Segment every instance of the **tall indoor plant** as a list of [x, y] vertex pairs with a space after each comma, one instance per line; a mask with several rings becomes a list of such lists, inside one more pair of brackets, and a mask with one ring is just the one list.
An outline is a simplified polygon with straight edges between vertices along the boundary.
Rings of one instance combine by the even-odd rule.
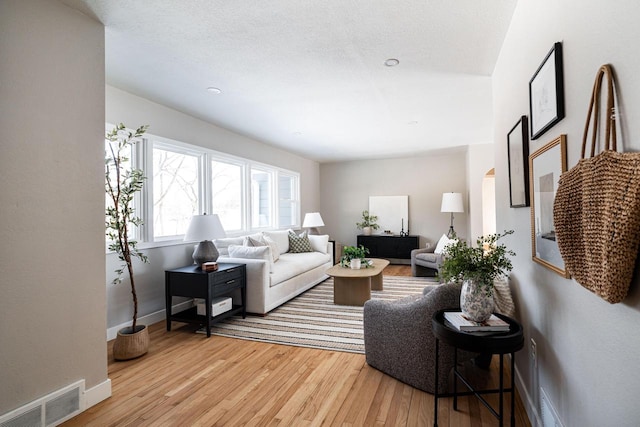
[[127, 270], [133, 301], [133, 315], [131, 327], [121, 329], [118, 333], [114, 345], [113, 351], [115, 359], [126, 360], [141, 356], [148, 351], [149, 341], [148, 330], [145, 325], [137, 325], [138, 303], [135, 285], [133, 267], [133, 259], [137, 258], [144, 263], [148, 262], [148, 257], [138, 250], [137, 241], [131, 238], [130, 233], [133, 227], [141, 226], [142, 221], [135, 213], [133, 204], [135, 194], [142, 190], [145, 178], [142, 170], [130, 167], [129, 156], [135, 145], [146, 131], [148, 126], [142, 126], [134, 131], [130, 131], [121, 123], [106, 134], [107, 146], [105, 150], [105, 189], [108, 200], [107, 204], [105, 221], [107, 238], [110, 243], [108, 248], [118, 255], [119, 260], [123, 262], [122, 266], [115, 271], [117, 275], [112, 283], [116, 284], [121, 282], [125, 269]]
[[489, 318], [494, 308], [493, 295], [493, 283], [494, 279], [512, 270], [512, 264], [508, 256], [515, 256], [515, 252], [509, 249], [503, 244], [497, 244], [499, 239], [513, 233], [513, 229], [502, 233], [482, 236], [477, 239], [475, 247], [468, 246], [466, 242], [460, 240], [445, 247], [443, 263], [441, 269], [442, 278], [446, 281], [463, 281], [460, 304], [463, 314], [473, 321], [482, 322]]

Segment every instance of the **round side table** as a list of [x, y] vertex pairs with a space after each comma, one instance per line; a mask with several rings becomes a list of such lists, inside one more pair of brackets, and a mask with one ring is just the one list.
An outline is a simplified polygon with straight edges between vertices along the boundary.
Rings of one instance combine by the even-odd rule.
[[[511, 392], [511, 427], [515, 426], [514, 404], [515, 400], [515, 382], [514, 377], [515, 353], [524, 347], [524, 340], [523, 329], [520, 323], [510, 317], [495, 313], [495, 315], [509, 324], [509, 330], [505, 332], [481, 333], [459, 331], [452, 326], [446, 325], [444, 312], [449, 311], [460, 311], [459, 308], [455, 308], [437, 311], [432, 317], [432, 329], [436, 339], [435, 352], [435, 382], [434, 405], [434, 427], [437, 427], [438, 405], [438, 398], [454, 396], [454, 410], [457, 410], [457, 399], [459, 395], [475, 395], [490, 411], [499, 421], [499, 426], [503, 426], [504, 405], [503, 400], [505, 392]], [[457, 349], [486, 354], [498, 354], [500, 358], [499, 388], [495, 390], [476, 390], [457, 369]], [[442, 394], [438, 393], [439, 341], [441, 341], [454, 347], [454, 380], [453, 393]], [[509, 388], [504, 388], [504, 376], [503, 372], [504, 364], [503, 358], [504, 354], [511, 354], [511, 383]], [[499, 393], [499, 410], [497, 413], [482, 396], [482, 394]], [[457, 388], [458, 378], [471, 391], [458, 394]]]

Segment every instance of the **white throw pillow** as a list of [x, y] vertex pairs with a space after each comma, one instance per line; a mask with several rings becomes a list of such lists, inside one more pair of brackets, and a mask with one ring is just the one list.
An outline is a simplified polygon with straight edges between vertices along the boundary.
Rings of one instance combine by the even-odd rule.
[[279, 260], [280, 253], [276, 242], [268, 236], [263, 234], [262, 238], [266, 245], [268, 245], [271, 249], [271, 253], [273, 258], [273, 262], [275, 262]]
[[457, 239], [449, 239], [444, 233], [438, 242], [434, 251], [435, 254], [441, 255], [444, 251], [446, 247], [446, 246], [457, 243]]
[[279, 251], [279, 254], [283, 254], [289, 252], [289, 241], [288, 234], [289, 230], [278, 230], [274, 231], [263, 231], [262, 235], [271, 238], [276, 244]]
[[213, 240], [213, 244], [214, 243], [220, 255], [229, 255], [228, 248], [231, 245], [243, 245], [243, 237], [237, 237], [235, 238], [225, 238], [217, 239]]
[[312, 249], [317, 252], [325, 254], [327, 253], [327, 247], [329, 239], [329, 235], [308, 235]]
[[256, 246], [258, 247], [248, 246], [230, 245], [228, 248], [230, 258], [255, 259], [262, 259], [269, 262], [270, 272], [272, 267], [273, 259], [271, 253], [271, 248], [268, 246]]

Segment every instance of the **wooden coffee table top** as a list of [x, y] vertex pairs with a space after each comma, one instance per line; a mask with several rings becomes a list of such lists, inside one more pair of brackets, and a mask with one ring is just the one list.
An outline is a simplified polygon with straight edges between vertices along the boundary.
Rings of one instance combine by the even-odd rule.
[[352, 278], [361, 277], [372, 277], [382, 273], [383, 269], [389, 264], [389, 260], [382, 259], [370, 258], [373, 265], [367, 268], [356, 269], [352, 269], [348, 267], [343, 267], [338, 263], [326, 271], [326, 274], [333, 277], [354, 277]]

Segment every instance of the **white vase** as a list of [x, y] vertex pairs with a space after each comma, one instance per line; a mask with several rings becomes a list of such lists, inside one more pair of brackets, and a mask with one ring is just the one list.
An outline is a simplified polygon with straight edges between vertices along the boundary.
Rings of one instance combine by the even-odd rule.
[[366, 236], [368, 236], [372, 234], [372, 232], [371, 227], [363, 227], [363, 234]]
[[355, 258], [350, 260], [350, 268], [353, 269], [360, 269], [361, 267], [361, 259], [359, 258]]
[[490, 288], [486, 286], [480, 286], [476, 281], [470, 280], [465, 280], [463, 283], [460, 298], [460, 305], [463, 315], [469, 319], [476, 322], [484, 322], [490, 317], [494, 309], [494, 302], [493, 295]]

